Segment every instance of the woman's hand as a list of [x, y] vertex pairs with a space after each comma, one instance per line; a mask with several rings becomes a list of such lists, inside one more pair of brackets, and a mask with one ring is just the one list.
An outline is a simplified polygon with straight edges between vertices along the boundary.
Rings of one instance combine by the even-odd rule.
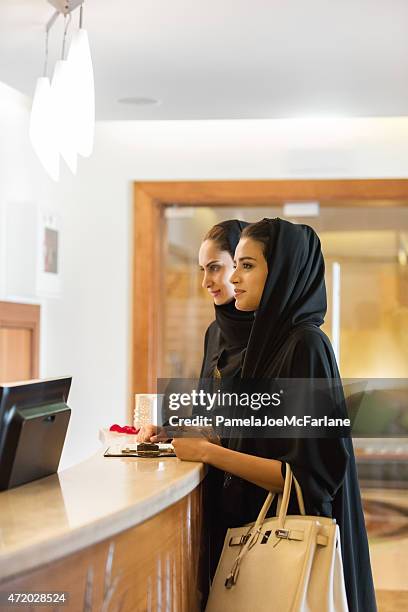
[[178, 458], [185, 461], [205, 462], [205, 458], [209, 447], [213, 445], [207, 438], [201, 437], [188, 438], [186, 437], [181, 437], [172, 439], [172, 443], [175, 452]]
[[138, 433], [137, 436], [137, 441], [140, 442], [150, 442], [150, 440], [151, 436], [156, 435], [157, 431], [157, 427], [153, 425], [145, 425], [140, 428]]
[[[166, 441], [169, 437], [168, 433], [165, 428], [152, 425], [143, 425], [140, 429], [137, 435], [137, 442], [150, 442], [154, 443]], [[203, 437], [212, 443], [216, 444], [220, 444], [220, 440], [211, 427], [204, 427], [200, 428], [196, 427], [187, 427], [178, 429], [190, 433], [194, 436]]]
[[187, 433], [191, 433], [193, 436], [202, 437], [206, 439], [211, 443], [221, 445], [221, 441], [219, 436], [215, 432], [212, 426], [193, 427], [191, 426], [185, 426], [187, 427], [180, 428]]
[[183, 428], [180, 428], [196, 437], [178, 437], [173, 439], [172, 442], [177, 457], [182, 460], [189, 461], [206, 462], [206, 458], [208, 454], [208, 450], [214, 445], [221, 445], [220, 438], [215, 433], [212, 427], [187, 427]]
[[168, 436], [164, 428], [153, 425], [146, 425], [141, 427], [137, 436], [137, 442], [159, 442], [168, 439]]

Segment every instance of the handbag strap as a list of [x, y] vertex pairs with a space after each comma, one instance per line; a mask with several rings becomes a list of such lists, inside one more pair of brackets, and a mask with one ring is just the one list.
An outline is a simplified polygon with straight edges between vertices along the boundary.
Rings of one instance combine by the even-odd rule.
[[[279, 527], [282, 529], [286, 518], [292, 485], [292, 481], [294, 483], [295, 487], [300, 514], [305, 516], [305, 509], [303, 496], [301, 488], [291, 469], [290, 464], [286, 463], [286, 471], [284, 487], [282, 494], [279, 494], [279, 501], [277, 509], [276, 516], [279, 516]], [[261, 509], [254, 526], [255, 531], [260, 527], [261, 527], [265, 519], [267, 513], [274, 499], [276, 494], [270, 491]]]
[[305, 515], [305, 508], [304, 503], [303, 496], [300, 485], [297, 480], [293, 474], [290, 464], [286, 463], [286, 473], [285, 484], [278, 516], [279, 516], [279, 528], [284, 528], [290, 497], [292, 486], [292, 482], [294, 483], [296, 492], [299, 509], [301, 515]]
[[304, 501], [302, 491], [299, 483], [296, 478], [292, 471], [293, 479], [293, 484], [294, 482], [297, 498], [298, 504], [299, 506], [300, 514], [304, 516], [306, 514], [305, 509]]

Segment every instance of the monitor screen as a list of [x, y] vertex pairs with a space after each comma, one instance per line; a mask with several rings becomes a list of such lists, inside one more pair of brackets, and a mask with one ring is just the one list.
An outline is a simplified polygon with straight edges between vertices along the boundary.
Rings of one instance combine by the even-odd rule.
[[71, 412], [67, 402], [71, 381], [70, 377], [0, 384], [0, 490], [8, 489], [51, 474], [57, 471]]

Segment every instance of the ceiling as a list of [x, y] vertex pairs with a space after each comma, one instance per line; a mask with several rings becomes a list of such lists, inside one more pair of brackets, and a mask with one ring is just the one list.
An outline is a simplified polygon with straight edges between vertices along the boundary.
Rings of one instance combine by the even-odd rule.
[[[171, 0], [85, 0], [84, 25], [89, 33], [94, 64], [97, 101], [97, 118], [103, 120], [150, 119], [222, 119], [324, 116], [408, 116], [408, 0], [228, 0]], [[28, 95], [32, 95], [37, 77], [42, 71], [44, 47], [43, 27], [54, 10], [45, 0], [0, 0], [0, 80]], [[62, 17], [50, 34], [50, 67], [57, 59], [61, 45]], [[156, 106], [137, 106], [120, 104], [117, 99], [137, 96], [156, 98], [162, 102]], [[77, 21], [77, 10], [72, 21]]]

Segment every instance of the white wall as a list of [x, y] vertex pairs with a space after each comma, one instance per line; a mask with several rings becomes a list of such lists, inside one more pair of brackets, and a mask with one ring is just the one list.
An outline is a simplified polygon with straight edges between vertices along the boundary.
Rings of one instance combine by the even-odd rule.
[[132, 180], [315, 178], [392, 178], [408, 176], [408, 118], [383, 119], [295, 120], [132, 122], [102, 122], [97, 125], [94, 153], [90, 159], [80, 161], [78, 175], [74, 178], [65, 170], [58, 186], [48, 180], [31, 152], [27, 136], [27, 108], [21, 98], [9, 99], [6, 104], [0, 104], [0, 206], [7, 201], [30, 200], [57, 211], [61, 218], [62, 237], [61, 254], [63, 290], [61, 299], [43, 299], [42, 376], [73, 374], [73, 384], [70, 399], [72, 418], [62, 462], [63, 468], [82, 459], [98, 448], [97, 430], [114, 422], [124, 423], [126, 418], [126, 397], [128, 381], [129, 339], [130, 214], [132, 199]]
[[[31, 226], [37, 211], [43, 208], [50, 210], [59, 210], [58, 191], [42, 170], [31, 149], [28, 138], [29, 111], [31, 103], [30, 99], [4, 84], [0, 82], [0, 299], [16, 299], [20, 301], [39, 303], [42, 307], [41, 346], [45, 346], [47, 327], [45, 318], [46, 314], [47, 302], [35, 294], [35, 266], [31, 265], [30, 257], [35, 255], [36, 228]], [[10, 233], [9, 214], [17, 208], [25, 213], [14, 219], [20, 227], [18, 232]], [[45, 372], [46, 350], [42, 350], [40, 358], [40, 371]]]
[[13, 201], [24, 202], [32, 199], [33, 187], [33, 180], [26, 138], [29, 101], [23, 96], [14, 90], [0, 83], [0, 293], [4, 294], [6, 278], [6, 260], [5, 256], [6, 242], [5, 226], [6, 204]]

